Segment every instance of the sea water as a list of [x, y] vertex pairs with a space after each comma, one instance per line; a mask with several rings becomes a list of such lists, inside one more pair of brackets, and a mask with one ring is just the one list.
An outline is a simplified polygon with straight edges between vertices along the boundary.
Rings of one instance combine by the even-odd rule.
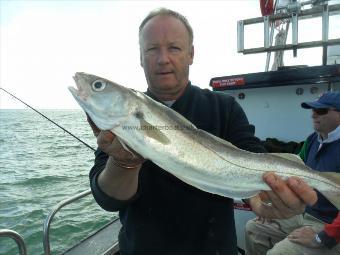
[[[13, 110], [0, 109], [0, 229], [11, 229], [22, 235], [28, 248], [28, 255], [35, 255], [43, 254], [43, 224], [46, 217], [57, 203], [85, 190], [89, 189], [89, 181], [88, 174], [93, 164], [94, 158], [93, 151], [31, 109]], [[104, 211], [96, 204], [91, 195], [65, 207], [58, 212], [52, 222], [50, 230], [50, 240], [52, 254], [60, 254], [114, 218], [116, 214]], [[96, 149], [96, 140], [86, 120], [85, 114], [80, 110], [41, 110], [42, 113], [91, 146]], [[15, 242], [10, 238], [0, 237], [0, 255], [18, 255], [18, 248]]]

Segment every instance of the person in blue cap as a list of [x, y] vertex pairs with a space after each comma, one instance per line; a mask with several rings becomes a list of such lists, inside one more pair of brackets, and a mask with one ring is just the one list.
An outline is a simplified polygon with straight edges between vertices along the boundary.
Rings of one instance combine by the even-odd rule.
[[[286, 254], [295, 255], [313, 254], [334, 255], [340, 255], [340, 249], [339, 239], [340, 233], [339, 220], [335, 220], [340, 211], [333, 205], [321, 194], [317, 191], [318, 201], [312, 206], [307, 206], [303, 215], [299, 215], [288, 219], [281, 220], [254, 219], [249, 221], [246, 226], [246, 254], [257, 255], [265, 254], [270, 255]], [[326, 92], [313, 102], [304, 102], [300, 105], [306, 109], [311, 109], [312, 113], [313, 126], [315, 131], [306, 140], [299, 154], [306, 165], [316, 170], [324, 172], [335, 172], [340, 173], [340, 91]], [[333, 231], [327, 231], [330, 227]]]

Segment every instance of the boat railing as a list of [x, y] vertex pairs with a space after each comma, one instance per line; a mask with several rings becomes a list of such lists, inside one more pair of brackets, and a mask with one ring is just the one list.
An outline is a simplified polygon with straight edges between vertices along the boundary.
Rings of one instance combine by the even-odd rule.
[[0, 229], [0, 237], [7, 237], [11, 238], [17, 243], [19, 250], [19, 255], [27, 255], [27, 248], [24, 240], [22, 236], [18, 233], [12, 230], [8, 229]]
[[54, 207], [45, 220], [43, 228], [43, 240], [44, 254], [46, 255], [50, 255], [51, 253], [50, 247], [49, 232], [51, 223], [55, 215], [60, 209], [69, 204], [86, 196], [92, 193], [90, 189], [87, 190], [73, 196], [60, 202]]
[[[309, 9], [301, 10], [301, 4], [294, 1], [296, 3], [287, 6], [285, 11], [279, 12], [274, 14], [261, 17], [247, 19], [238, 21], [237, 26], [237, 50], [239, 53], [248, 54], [262, 53], [267, 52], [269, 55], [267, 55], [266, 71], [268, 71], [269, 59], [271, 52], [279, 51], [292, 50], [295, 58], [297, 49], [311, 48], [316, 47], [323, 47], [323, 55], [322, 59], [323, 65], [327, 65], [327, 50], [328, 46], [340, 45], [340, 38], [329, 39], [329, 17], [332, 15], [340, 15], [340, 4], [328, 5], [327, 1], [322, 1], [320, 5], [316, 5]], [[298, 26], [299, 20], [306, 19], [310, 19], [321, 16], [322, 23], [322, 36], [321, 40], [303, 42], [299, 42], [298, 38], [299, 30]], [[262, 47], [245, 48], [245, 26], [248, 25], [258, 24], [263, 22], [264, 32], [264, 38]], [[285, 19], [291, 23], [292, 37], [291, 39], [292, 43], [288, 44], [284, 43], [279, 45], [272, 45], [275, 25], [277, 21], [283, 22]]]

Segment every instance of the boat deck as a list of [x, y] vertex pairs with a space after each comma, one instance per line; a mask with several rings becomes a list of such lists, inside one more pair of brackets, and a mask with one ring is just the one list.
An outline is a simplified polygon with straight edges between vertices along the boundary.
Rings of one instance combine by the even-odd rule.
[[79, 255], [90, 254], [94, 255], [98, 254], [103, 255], [112, 255], [119, 254], [118, 236], [119, 230], [121, 226], [119, 219], [115, 219], [84, 240], [68, 250], [62, 254], [67, 255]]

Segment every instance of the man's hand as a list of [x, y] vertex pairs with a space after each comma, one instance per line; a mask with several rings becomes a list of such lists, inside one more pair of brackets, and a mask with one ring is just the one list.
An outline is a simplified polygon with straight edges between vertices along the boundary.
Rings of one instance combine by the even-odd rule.
[[315, 235], [317, 234], [312, 228], [308, 226], [304, 226], [295, 230], [288, 235], [288, 239], [293, 242], [296, 243], [297, 243], [306, 247], [313, 248], [317, 248], [322, 246], [322, 245], [316, 242], [315, 239]]
[[129, 150], [126, 151], [115, 135], [109, 131], [100, 131], [97, 138], [98, 147], [107, 154], [109, 155], [105, 168], [98, 176], [98, 184], [103, 191], [108, 195], [119, 200], [128, 200], [136, 194], [138, 187], [138, 181], [139, 171], [144, 161], [144, 159], [136, 153]]
[[315, 191], [302, 180], [297, 177], [291, 177], [286, 181], [283, 180], [273, 172], [264, 173], [263, 180], [269, 185], [272, 190], [270, 191], [264, 191], [248, 200], [252, 209], [258, 216], [269, 219], [282, 218], [288, 218], [303, 213], [306, 205], [313, 205], [317, 200], [317, 195]]
[[132, 166], [136, 166], [141, 165], [145, 160], [141, 156], [134, 152], [130, 149], [126, 150], [119, 141], [117, 137], [110, 131], [101, 131], [95, 124], [90, 117], [86, 113], [87, 117], [87, 120], [93, 132], [95, 137], [97, 137], [97, 143], [99, 148], [103, 151], [110, 156], [112, 156], [117, 165], [123, 167], [128, 168], [132, 168]]
[[100, 131], [100, 132], [97, 137], [97, 143], [99, 148], [103, 151], [110, 156], [112, 156], [117, 165], [122, 167], [125, 168], [132, 168], [133, 166], [137, 167], [137, 166], [142, 164], [145, 160], [138, 154], [130, 149], [126, 150], [122, 145], [118, 139], [112, 132], [108, 131]]

